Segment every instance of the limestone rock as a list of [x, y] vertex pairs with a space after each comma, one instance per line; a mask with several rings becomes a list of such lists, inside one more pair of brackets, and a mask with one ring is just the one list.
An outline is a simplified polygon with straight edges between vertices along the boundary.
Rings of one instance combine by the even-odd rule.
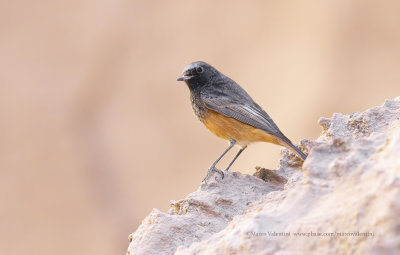
[[279, 185], [273, 184], [269, 185], [260, 179], [252, 176], [239, 174], [235, 172], [225, 174], [225, 178], [221, 180], [221, 176], [216, 172], [208, 181], [207, 184], [202, 184], [197, 191], [187, 196], [184, 200], [176, 201], [171, 201], [171, 207], [168, 214], [155, 209], [144, 220], [139, 228], [132, 236], [132, 241], [129, 250], [130, 254], [172, 254], [179, 245], [188, 246], [194, 242], [200, 241], [224, 229], [233, 218], [235, 216], [243, 213], [252, 206], [252, 203], [260, 200], [262, 196], [270, 192], [283, 189], [283, 184]]
[[335, 114], [331, 119], [321, 118], [319, 122], [323, 130], [322, 134], [316, 141], [302, 140], [301, 147], [310, 153], [303, 165], [290, 151], [283, 149], [280, 168], [276, 170], [258, 169], [255, 175], [263, 179], [234, 172], [226, 173], [222, 181], [218, 174], [214, 174], [207, 184], [202, 184], [200, 188], [182, 201], [171, 201], [171, 208], [167, 214], [154, 209], [133, 235], [128, 250], [128, 254], [381, 254], [400, 254], [400, 97], [393, 100], [387, 100], [383, 106], [373, 108], [361, 113], [354, 113], [349, 115]]

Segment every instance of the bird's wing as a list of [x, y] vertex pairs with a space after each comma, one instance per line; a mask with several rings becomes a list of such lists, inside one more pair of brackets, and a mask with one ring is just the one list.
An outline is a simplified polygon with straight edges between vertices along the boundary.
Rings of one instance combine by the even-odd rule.
[[230, 117], [249, 125], [260, 129], [279, 138], [287, 145], [286, 147], [292, 150], [300, 156], [304, 160], [307, 156], [286, 137], [279, 129], [271, 118], [259, 105], [255, 103], [245, 91], [238, 86], [234, 86], [230, 91], [235, 93], [229, 96], [225, 93], [223, 89], [210, 89], [205, 92], [199, 94], [206, 107], [228, 117]]
[[225, 94], [218, 90], [218, 94], [214, 94], [207, 90], [207, 93], [201, 93], [201, 97], [206, 107], [228, 117], [233, 118], [244, 123], [263, 130], [271, 134], [279, 136], [283, 135], [277, 126], [266, 112], [252, 100], [250, 101], [247, 97], [240, 100], [242, 98], [235, 98], [229, 97]]

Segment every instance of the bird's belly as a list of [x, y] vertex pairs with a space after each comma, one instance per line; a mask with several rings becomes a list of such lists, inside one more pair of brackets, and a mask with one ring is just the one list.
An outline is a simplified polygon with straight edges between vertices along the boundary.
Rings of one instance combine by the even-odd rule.
[[269, 134], [262, 130], [246, 124], [239, 121], [233, 118], [228, 117], [209, 109], [207, 109], [201, 120], [206, 127], [213, 133], [217, 136], [223, 139], [229, 140], [234, 139], [238, 144], [243, 146], [252, 143], [261, 141], [270, 143], [279, 144], [277, 140], [274, 136]]

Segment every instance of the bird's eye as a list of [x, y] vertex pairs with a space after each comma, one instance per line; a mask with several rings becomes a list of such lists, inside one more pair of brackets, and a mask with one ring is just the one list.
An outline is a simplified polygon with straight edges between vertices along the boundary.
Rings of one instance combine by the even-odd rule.
[[197, 67], [196, 70], [197, 73], [202, 73], [203, 72], [203, 68], [201, 67]]

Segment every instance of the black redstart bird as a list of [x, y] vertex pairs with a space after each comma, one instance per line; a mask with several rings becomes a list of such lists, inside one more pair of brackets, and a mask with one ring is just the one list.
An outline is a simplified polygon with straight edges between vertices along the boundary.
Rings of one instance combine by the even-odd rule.
[[285, 136], [271, 118], [248, 94], [245, 90], [234, 81], [220, 72], [210, 65], [200, 61], [189, 64], [183, 71], [183, 75], [176, 80], [179, 81], [185, 81], [189, 88], [191, 101], [194, 112], [201, 122], [213, 133], [219, 137], [230, 141], [230, 145], [217, 159], [208, 170], [205, 181], [212, 171], [218, 171], [224, 177], [223, 171], [216, 168], [216, 165], [220, 160], [235, 144], [240, 146], [241, 148], [225, 170], [228, 171], [231, 166], [238, 157], [249, 144], [260, 141], [272, 143], [286, 147], [304, 160], [308, 157]]

